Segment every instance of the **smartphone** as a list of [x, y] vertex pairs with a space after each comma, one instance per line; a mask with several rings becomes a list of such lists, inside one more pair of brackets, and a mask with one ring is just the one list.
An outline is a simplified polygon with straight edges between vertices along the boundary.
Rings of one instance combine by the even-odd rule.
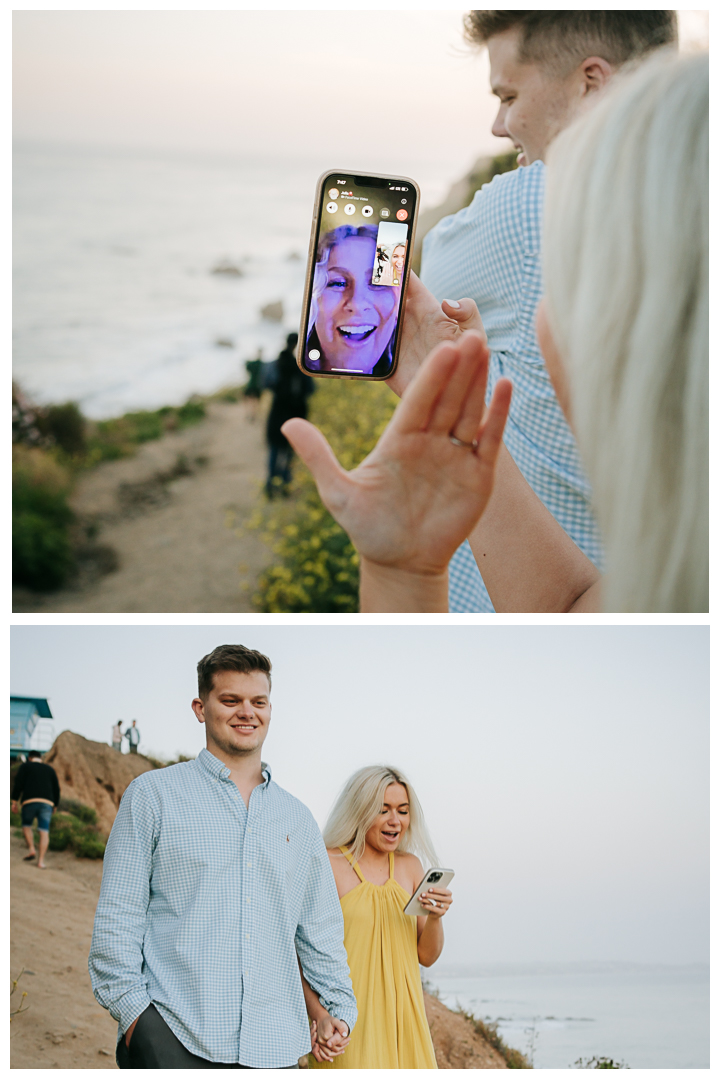
[[409, 275], [420, 194], [417, 183], [407, 177], [378, 175], [354, 171], [330, 170], [321, 176], [317, 185], [297, 359], [301, 370], [310, 375], [342, 378], [380, 380], [388, 379], [396, 370], [403, 310]]
[[431, 868], [425, 874], [422, 881], [411, 897], [404, 909], [404, 913], [411, 916], [422, 916], [427, 914], [420, 902], [420, 895], [431, 887], [446, 889], [454, 877], [454, 871], [449, 869]]

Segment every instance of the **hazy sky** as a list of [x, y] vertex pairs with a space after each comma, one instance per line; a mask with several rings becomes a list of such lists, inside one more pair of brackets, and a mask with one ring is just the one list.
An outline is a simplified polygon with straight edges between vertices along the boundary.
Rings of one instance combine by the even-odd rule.
[[113, 721], [138, 719], [143, 749], [168, 756], [197, 753], [204, 745], [203, 730], [190, 710], [197, 660], [221, 642], [238, 641], [267, 653], [274, 663], [273, 719], [265, 750], [275, 780], [306, 803], [322, 826], [339, 786], [358, 766], [385, 761], [405, 769], [418, 790], [441, 861], [456, 870], [454, 909], [448, 918], [445, 962], [616, 960], [686, 962], [708, 959], [708, 628], [699, 627], [301, 627], [256, 625], [235, 627], [14, 627], [11, 693], [50, 697], [56, 732], [67, 729], [107, 743]]
[[[461, 34], [462, 11], [375, 10], [251, 11], [19, 11], [13, 15], [14, 133], [17, 139], [190, 150], [214, 153], [316, 159], [319, 169], [350, 161], [376, 170], [421, 176], [428, 162], [450, 181], [462, 175], [479, 154], [504, 150], [508, 144], [489, 135], [497, 104], [489, 93], [487, 58], [464, 45]], [[681, 26], [685, 41], [706, 35], [707, 12], [681, 12]]]

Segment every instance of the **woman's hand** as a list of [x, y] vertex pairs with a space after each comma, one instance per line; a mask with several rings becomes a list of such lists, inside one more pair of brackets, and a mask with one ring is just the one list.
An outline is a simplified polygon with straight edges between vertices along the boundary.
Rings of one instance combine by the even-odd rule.
[[337, 1056], [343, 1053], [350, 1041], [349, 1031], [345, 1022], [329, 1016], [318, 1021], [313, 1020], [311, 1026], [311, 1052], [318, 1062], [331, 1062]]
[[386, 382], [397, 396], [402, 397], [407, 387], [431, 351], [439, 344], [447, 342], [457, 343], [464, 330], [474, 329], [486, 340], [481, 317], [474, 301], [468, 298], [438, 302], [415, 274], [411, 272], [406, 293], [400, 351], [396, 371]]
[[452, 893], [448, 890], [444, 890], [435, 888], [429, 888], [426, 893], [421, 893], [420, 902], [428, 918], [437, 920], [444, 916], [451, 905], [453, 901]]
[[[499, 380], [487, 411], [484, 404], [489, 355], [485, 341], [476, 331], [465, 332], [457, 344], [440, 344], [422, 365], [374, 450], [351, 474], [342, 469], [323, 434], [307, 421], [297, 418], [287, 421], [281, 429], [314, 476], [323, 502], [352, 540], [364, 563], [363, 572], [377, 570], [380, 577], [396, 574], [430, 578], [445, 575], [450, 558], [477, 523], [492, 492], [495, 464], [509, 407], [512, 386], [507, 379]], [[388, 607], [384, 610], [417, 610]]]

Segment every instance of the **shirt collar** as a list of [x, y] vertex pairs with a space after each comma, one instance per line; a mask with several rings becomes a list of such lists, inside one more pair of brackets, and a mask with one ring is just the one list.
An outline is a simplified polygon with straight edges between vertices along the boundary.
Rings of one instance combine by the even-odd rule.
[[[219, 779], [227, 779], [230, 775], [230, 771], [228, 767], [205, 748], [199, 754], [196, 760], [203, 768], [213, 776]], [[271, 780], [271, 769], [268, 763], [261, 762], [261, 768], [264, 779], [262, 787], [267, 788]]]

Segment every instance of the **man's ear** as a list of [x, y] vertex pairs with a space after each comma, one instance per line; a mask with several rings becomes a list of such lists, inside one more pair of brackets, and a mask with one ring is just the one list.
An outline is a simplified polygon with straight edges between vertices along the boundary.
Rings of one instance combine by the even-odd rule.
[[199, 698], [196, 698], [192, 700], [191, 706], [199, 722], [203, 723], [205, 722], [203, 701]]
[[580, 66], [580, 70], [583, 80], [583, 92], [585, 96], [603, 89], [615, 72], [615, 68], [606, 60], [600, 57], [594, 56], [584, 60]]

